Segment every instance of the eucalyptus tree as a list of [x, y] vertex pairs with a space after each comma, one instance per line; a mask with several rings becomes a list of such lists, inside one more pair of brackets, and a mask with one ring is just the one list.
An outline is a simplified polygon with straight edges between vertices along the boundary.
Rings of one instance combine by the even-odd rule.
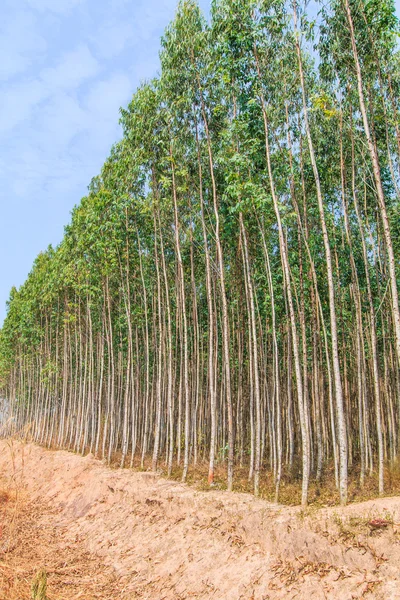
[[324, 202], [319, 171], [316, 158], [314, 144], [309, 121], [308, 110], [307, 92], [304, 74], [301, 40], [298, 28], [298, 7], [295, 0], [293, 4], [293, 14], [295, 41], [302, 94], [304, 122], [310, 157], [314, 176], [325, 252], [329, 298], [332, 354], [335, 389], [336, 408], [337, 412], [340, 455], [340, 495], [342, 504], [347, 503], [347, 488], [348, 482], [347, 467], [347, 439], [341, 371], [339, 356], [336, 305], [331, 246], [326, 221]]
[[[368, 116], [365, 98], [362, 70], [358, 48], [355, 27], [349, 0], [345, 0], [345, 8], [357, 81], [359, 101], [365, 135], [372, 164], [376, 189], [378, 204], [383, 225], [384, 234], [388, 256], [388, 261], [391, 289], [393, 318], [396, 341], [397, 356], [400, 368], [400, 315], [399, 300], [395, 266], [395, 260], [385, 197], [382, 180], [380, 163], [376, 144], [371, 133], [370, 120]], [[394, 2], [380, 2], [373, 10], [370, 6], [365, 13], [366, 27], [374, 27], [373, 34], [378, 34], [378, 43], [393, 48], [395, 41], [395, 28], [397, 24], [394, 14]], [[367, 20], [367, 16], [374, 16], [374, 21], [370, 25]], [[373, 44], [373, 52], [377, 44]]]
[[[351, 166], [352, 195], [362, 246], [362, 252], [365, 268], [370, 323], [371, 345], [377, 434], [379, 455], [379, 490], [383, 493], [383, 446], [381, 416], [380, 379], [378, 357], [377, 327], [369, 271], [370, 267], [358, 197], [358, 184], [356, 176], [355, 139], [358, 144], [362, 143], [355, 129], [358, 124], [357, 104], [361, 114], [361, 122], [372, 167], [372, 178], [364, 155], [361, 162], [365, 180], [370, 180], [381, 219], [387, 257], [391, 295], [392, 319], [397, 357], [399, 358], [400, 320], [397, 278], [389, 213], [387, 207], [393, 203], [389, 189], [393, 186], [396, 190], [396, 175], [391, 168], [387, 169], [387, 162], [392, 166], [391, 149], [387, 146], [390, 123], [387, 109], [388, 97], [392, 95], [383, 80], [384, 70], [390, 78], [392, 58], [394, 52], [397, 23], [393, 2], [371, 3], [344, 1], [344, 3], [332, 2], [325, 12], [320, 46], [323, 59], [321, 70], [325, 79], [331, 79], [332, 83], [344, 98], [343, 106], [346, 111], [346, 128], [351, 141]], [[380, 118], [385, 124], [386, 136], [383, 144], [379, 125]], [[387, 181], [387, 170], [392, 173], [392, 182]], [[377, 114], [383, 108], [382, 118]]]
[[[214, 59], [208, 33], [198, 6], [193, 0], [183, 0], [179, 5], [175, 20], [163, 38], [163, 51], [161, 57], [164, 76], [162, 80], [175, 95], [173, 105], [179, 109], [182, 117], [185, 113], [194, 119], [195, 135], [199, 153], [200, 131], [204, 131], [205, 140], [208, 156], [208, 168], [211, 181], [212, 202], [214, 221], [212, 228], [215, 239], [222, 310], [223, 366], [228, 418], [228, 490], [233, 486], [233, 464], [234, 454], [231, 373], [229, 311], [227, 297], [224, 255], [221, 233], [221, 219], [214, 158], [216, 144], [214, 119], [217, 111], [223, 111], [222, 99], [219, 95], [220, 87], [214, 68]], [[205, 247], [208, 294], [210, 294], [210, 253], [205, 237], [204, 205], [203, 190], [201, 190], [201, 210], [203, 215], [202, 224]], [[211, 331], [214, 312], [209, 297], [209, 333], [210, 365], [212, 360], [213, 335]], [[211, 411], [213, 426], [212, 438], [215, 438], [215, 397], [214, 384], [210, 382]], [[215, 446], [211, 440], [209, 480], [212, 484], [213, 476]], [[199, 156], [198, 168], [202, 186], [203, 178], [203, 170]]]
[[[239, 87], [239, 101], [240, 109], [247, 118], [246, 136], [256, 135], [258, 144], [264, 138], [267, 189], [269, 193], [278, 228], [278, 236], [284, 283], [288, 304], [295, 366], [297, 394], [301, 428], [303, 463], [303, 489], [302, 502], [306, 504], [309, 474], [309, 437], [304, 399], [300, 354], [292, 287], [292, 277], [288, 254], [288, 247], [282, 219], [282, 205], [286, 191], [283, 187], [278, 193], [275, 165], [280, 163], [280, 149], [273, 155], [270, 138], [279, 131], [285, 111], [284, 96], [278, 92], [282, 82], [277, 80], [276, 73], [282, 74], [282, 58], [288, 51], [284, 3], [252, 2], [242, 3], [232, 2], [216, 3], [215, 10], [216, 29], [224, 32], [224, 54], [229, 56], [230, 63], [227, 67], [229, 71], [229, 85]], [[250, 122], [256, 118], [260, 128], [253, 133]], [[275, 392], [279, 394], [279, 382], [275, 387]], [[275, 340], [273, 352], [277, 353]], [[282, 200], [277, 200], [280, 192]], [[275, 366], [275, 376], [279, 375]], [[261, 206], [255, 197], [256, 205]]]

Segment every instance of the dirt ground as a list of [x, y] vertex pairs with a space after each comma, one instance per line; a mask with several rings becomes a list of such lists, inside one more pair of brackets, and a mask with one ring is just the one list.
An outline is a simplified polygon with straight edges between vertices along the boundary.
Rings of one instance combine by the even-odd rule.
[[47, 600], [135, 600], [180, 600], [193, 598], [222, 600], [327, 599], [400, 599], [400, 496], [350, 505], [345, 508], [302, 509], [282, 506], [255, 499], [250, 495], [217, 491], [201, 492], [182, 484], [160, 478], [153, 474], [110, 469], [90, 456], [84, 458], [64, 451], [49, 451], [35, 445], [12, 441], [0, 441], [0, 600], [27, 600], [32, 598], [32, 583], [40, 569], [47, 573]]

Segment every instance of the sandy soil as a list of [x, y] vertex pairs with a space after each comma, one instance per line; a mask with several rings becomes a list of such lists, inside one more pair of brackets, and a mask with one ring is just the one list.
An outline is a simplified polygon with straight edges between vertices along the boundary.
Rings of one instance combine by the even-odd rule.
[[31, 581], [39, 569], [46, 569], [48, 576], [48, 600], [92, 599], [113, 600], [135, 599], [174, 600], [194, 598], [222, 600], [325, 599], [400, 599], [400, 498], [387, 498], [339, 508], [301, 510], [254, 499], [251, 495], [216, 491], [200, 492], [182, 484], [159, 478], [154, 474], [109, 469], [91, 456], [83, 458], [67, 452], [46, 450], [32, 444], [0, 441], [0, 566], [0, 600], [23, 600], [31, 598]]

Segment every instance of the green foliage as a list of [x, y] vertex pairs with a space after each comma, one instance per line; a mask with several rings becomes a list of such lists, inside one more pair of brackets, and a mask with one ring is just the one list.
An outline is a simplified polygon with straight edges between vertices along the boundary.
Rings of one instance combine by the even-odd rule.
[[47, 600], [47, 574], [45, 570], [41, 569], [36, 575], [33, 581], [31, 589], [32, 593], [32, 600]]

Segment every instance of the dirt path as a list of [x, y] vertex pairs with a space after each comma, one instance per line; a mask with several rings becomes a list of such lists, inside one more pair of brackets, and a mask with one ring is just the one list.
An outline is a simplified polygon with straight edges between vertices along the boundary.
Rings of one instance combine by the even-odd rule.
[[35, 573], [43, 567], [48, 573], [48, 600], [92, 599], [115, 600], [135, 599], [174, 600], [191, 598], [224, 600], [325, 599], [350, 600], [354, 598], [400, 599], [400, 498], [391, 498], [350, 506], [345, 509], [324, 509], [305, 511], [271, 504], [248, 495], [222, 492], [198, 492], [184, 485], [158, 478], [154, 474], [111, 470], [92, 457], [83, 458], [66, 452], [48, 451], [34, 445], [0, 441], [1, 486], [5, 493], [0, 501], [2, 525], [0, 541], [0, 600], [25, 600], [31, 597], [30, 586]]

